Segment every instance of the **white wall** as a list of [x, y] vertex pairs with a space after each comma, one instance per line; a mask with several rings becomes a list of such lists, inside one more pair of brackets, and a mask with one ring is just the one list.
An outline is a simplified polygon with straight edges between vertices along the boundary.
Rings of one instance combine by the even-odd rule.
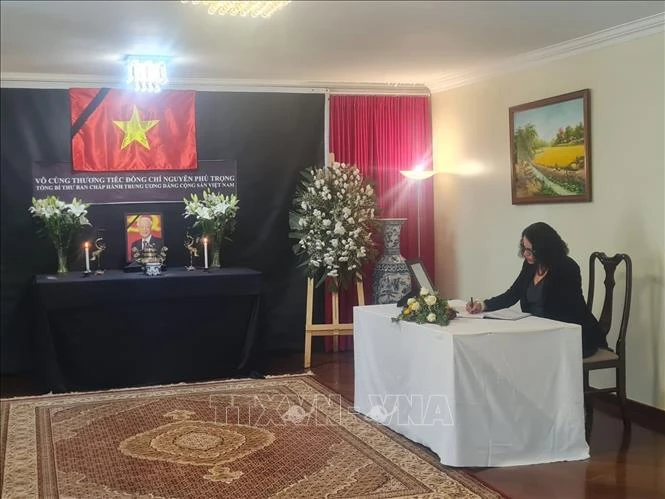
[[[571, 255], [582, 267], [585, 297], [588, 283], [588, 255], [595, 250], [629, 253], [633, 261], [633, 302], [627, 338], [628, 398], [665, 409], [665, 204], [665, 36], [661, 33], [573, 56], [432, 96], [434, 157], [435, 170], [442, 172], [435, 177], [435, 203], [436, 284], [446, 297], [488, 297], [502, 292], [510, 285], [520, 269], [521, 261], [516, 255], [519, 237], [523, 228], [534, 221], [545, 221], [556, 228], [570, 247]], [[591, 126], [592, 203], [511, 205], [508, 108], [512, 106], [586, 88], [590, 88]], [[622, 283], [622, 271], [616, 281]]]

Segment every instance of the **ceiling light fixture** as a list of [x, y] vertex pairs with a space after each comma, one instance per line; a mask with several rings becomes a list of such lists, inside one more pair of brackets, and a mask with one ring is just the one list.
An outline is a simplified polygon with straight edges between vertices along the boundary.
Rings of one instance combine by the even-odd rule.
[[290, 3], [290, 1], [194, 1], [182, 0], [181, 3], [185, 4], [190, 3], [193, 5], [201, 5], [207, 7], [210, 15], [220, 14], [218, 15], [225, 15], [247, 17], [247, 16], [268, 18], [274, 13]]
[[127, 78], [127, 84], [134, 84], [134, 90], [138, 92], [159, 92], [162, 86], [168, 82], [166, 63], [166, 58], [144, 56], [126, 56]]

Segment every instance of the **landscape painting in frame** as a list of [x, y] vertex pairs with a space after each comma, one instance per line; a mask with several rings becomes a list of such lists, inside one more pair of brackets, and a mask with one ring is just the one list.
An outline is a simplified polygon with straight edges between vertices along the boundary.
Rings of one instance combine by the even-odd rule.
[[589, 89], [578, 91], [529, 103], [511, 107], [509, 111], [510, 129], [512, 204], [571, 202], [591, 201], [591, 174], [589, 104]]

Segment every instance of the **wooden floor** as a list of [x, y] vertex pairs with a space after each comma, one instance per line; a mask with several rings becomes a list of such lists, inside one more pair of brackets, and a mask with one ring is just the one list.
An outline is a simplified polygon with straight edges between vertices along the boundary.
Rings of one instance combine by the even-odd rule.
[[[514, 499], [568, 499], [585, 498], [614, 499], [625, 498], [646, 499], [665, 498], [665, 435], [634, 424], [628, 438], [624, 438], [622, 424], [620, 420], [602, 411], [602, 407], [596, 410], [590, 449], [591, 457], [585, 461], [504, 468], [472, 469], [467, 470], [493, 488]], [[354, 373], [352, 351], [336, 354], [313, 353], [312, 369], [318, 380], [351, 401], [353, 397]], [[302, 354], [276, 356], [262, 363], [263, 374], [280, 374], [304, 372], [302, 368]], [[38, 390], [28, 379], [17, 377], [4, 377], [0, 388], [2, 397], [37, 394]]]
[[[475, 469], [467, 470], [493, 488], [513, 499], [566, 499], [587, 498], [610, 499], [646, 499], [665, 498], [665, 435], [633, 424], [630, 438], [623, 439], [623, 423], [598, 408], [595, 413], [594, 425], [590, 445], [590, 459], [583, 461], [503, 468]], [[338, 354], [314, 354], [312, 360], [312, 370], [320, 381], [352, 401], [354, 380], [353, 359], [352, 351]], [[289, 363], [276, 362], [272, 371], [276, 373]], [[295, 365], [303, 360], [298, 356], [294, 360]]]

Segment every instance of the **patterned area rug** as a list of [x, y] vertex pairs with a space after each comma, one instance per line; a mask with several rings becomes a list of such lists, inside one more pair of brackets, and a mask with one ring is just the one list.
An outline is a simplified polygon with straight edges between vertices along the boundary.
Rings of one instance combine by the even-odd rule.
[[48, 497], [127, 498], [347, 498], [354, 497], [493, 498], [501, 496], [467, 474], [442, 467], [430, 454], [389, 430], [354, 413], [342, 398], [308, 376], [292, 376], [255, 380], [241, 380], [1, 400], [1, 470], [0, 495], [4, 498]]

